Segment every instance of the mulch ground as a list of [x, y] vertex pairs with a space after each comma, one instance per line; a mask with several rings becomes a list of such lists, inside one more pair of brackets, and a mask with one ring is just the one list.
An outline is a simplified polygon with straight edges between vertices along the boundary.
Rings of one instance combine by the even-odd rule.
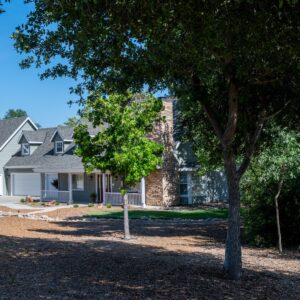
[[29, 209], [31, 208], [27, 209], [28, 208], [24, 209], [15, 209], [9, 208], [5, 206], [0, 206], [0, 211], [5, 212], [20, 213], [27, 213], [36, 211], [36, 209]]
[[[222, 272], [222, 264], [226, 231], [226, 224], [202, 225], [194, 223], [159, 221], [133, 220], [130, 222], [133, 239], [127, 242], [122, 239], [122, 220], [102, 220], [91, 222], [79, 222], [71, 221], [49, 222], [9, 217], [2, 217], [0, 223], [0, 299], [205, 299], [300, 299], [300, 256], [295, 252], [289, 252], [281, 257], [275, 250], [243, 248], [244, 271], [242, 279], [236, 283], [225, 278]], [[75, 209], [70, 209], [67, 218]], [[77, 213], [82, 209], [76, 209]]]

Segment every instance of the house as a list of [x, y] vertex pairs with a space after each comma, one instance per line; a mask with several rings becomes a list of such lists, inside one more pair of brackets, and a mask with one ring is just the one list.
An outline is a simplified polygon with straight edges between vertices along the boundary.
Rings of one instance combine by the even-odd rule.
[[[40, 197], [42, 201], [55, 200], [71, 203], [77, 202], [88, 203], [95, 199], [100, 202], [117, 205], [122, 203], [122, 197], [119, 191], [121, 182], [119, 177], [100, 170], [95, 170], [90, 174], [86, 174], [80, 158], [74, 154], [76, 147], [73, 138], [73, 128], [68, 126], [60, 126], [52, 128], [22, 128], [14, 141], [14, 147], [4, 166], [6, 187], [5, 194], [16, 196], [24, 196], [28, 195]], [[226, 199], [226, 183], [222, 174], [218, 173], [201, 178], [195, 174], [198, 168], [191, 150], [188, 146], [174, 139], [174, 107], [175, 100], [171, 98], [163, 98], [164, 108], [162, 113], [167, 121], [156, 125], [149, 138], [164, 144], [165, 148], [164, 162], [163, 166], [159, 168], [147, 177], [142, 179], [140, 183], [130, 189], [129, 194], [129, 204], [145, 206], [168, 206], [181, 204], [188, 204], [212, 200], [217, 201]], [[94, 135], [100, 132], [89, 124], [89, 134]]]
[[19, 146], [18, 141], [23, 131], [25, 130], [29, 132], [31, 131], [35, 131], [38, 129], [29, 117], [18, 117], [20, 118], [15, 118], [0, 120], [0, 195], [6, 195], [10, 193], [10, 179], [5, 176], [5, 169], [4, 167], [9, 160], [11, 159], [12, 155], [19, 151]]

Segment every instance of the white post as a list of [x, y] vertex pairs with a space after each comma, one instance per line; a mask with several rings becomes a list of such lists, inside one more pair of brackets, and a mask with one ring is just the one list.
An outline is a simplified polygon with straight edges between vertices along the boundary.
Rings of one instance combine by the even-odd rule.
[[70, 173], [68, 173], [68, 180], [69, 196], [69, 204], [72, 204], [73, 203], [72, 190], [72, 174]]
[[105, 177], [107, 176], [103, 173], [102, 174], [102, 185], [103, 199], [103, 203], [105, 206], [106, 202], [106, 181]]
[[188, 195], [188, 204], [191, 205], [193, 204], [192, 195], [193, 195], [192, 186], [192, 174], [193, 173], [189, 172], [187, 174], [187, 179]]
[[143, 208], [147, 207], [146, 206], [146, 194], [145, 183], [145, 179], [144, 176], [141, 180], [141, 200], [142, 204], [141, 202]]

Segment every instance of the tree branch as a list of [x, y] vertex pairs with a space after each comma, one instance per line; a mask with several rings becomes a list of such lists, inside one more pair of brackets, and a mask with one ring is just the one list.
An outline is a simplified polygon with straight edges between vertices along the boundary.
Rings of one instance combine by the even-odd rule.
[[[198, 100], [201, 104], [216, 134], [220, 140], [221, 142], [222, 140], [223, 130], [215, 114], [215, 113], [206, 101], [200, 96], [198, 99]], [[192, 78], [195, 91], [198, 96], [201, 95], [201, 83], [199, 78], [195, 75], [193, 75]]]
[[236, 131], [237, 124], [238, 108], [238, 91], [237, 86], [235, 82], [235, 80], [231, 74], [230, 76], [229, 88], [228, 93], [228, 118], [226, 128], [224, 133], [222, 137], [222, 144], [226, 146], [227, 146], [233, 142], [235, 133]]
[[265, 121], [269, 120], [273, 118], [282, 112], [291, 102], [291, 100], [290, 100], [288, 101], [287, 101], [283, 107], [284, 108], [282, 108], [276, 112], [268, 116], [265, 116], [264, 119]]
[[246, 146], [246, 152], [243, 160], [238, 170], [238, 176], [240, 179], [247, 169], [250, 163], [254, 153], [256, 144], [259, 138], [264, 125], [265, 120], [266, 119], [262, 116], [257, 123], [256, 129], [255, 130], [251, 138], [248, 142]]

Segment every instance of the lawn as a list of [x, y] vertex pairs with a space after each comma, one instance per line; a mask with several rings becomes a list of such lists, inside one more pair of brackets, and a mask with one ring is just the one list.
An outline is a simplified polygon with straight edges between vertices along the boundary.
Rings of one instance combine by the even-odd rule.
[[[224, 208], [213, 208], [209, 209], [185, 210], [180, 210], [176, 211], [172, 210], [129, 210], [129, 218], [132, 219], [186, 219], [195, 220], [216, 218], [219, 219], [226, 219], [228, 216], [228, 209]], [[85, 216], [90, 217], [100, 218], [119, 219], [123, 219], [123, 210], [119, 209], [114, 209], [110, 211], [108, 210], [100, 210], [86, 214]], [[240, 211], [243, 213], [243, 210]]]

